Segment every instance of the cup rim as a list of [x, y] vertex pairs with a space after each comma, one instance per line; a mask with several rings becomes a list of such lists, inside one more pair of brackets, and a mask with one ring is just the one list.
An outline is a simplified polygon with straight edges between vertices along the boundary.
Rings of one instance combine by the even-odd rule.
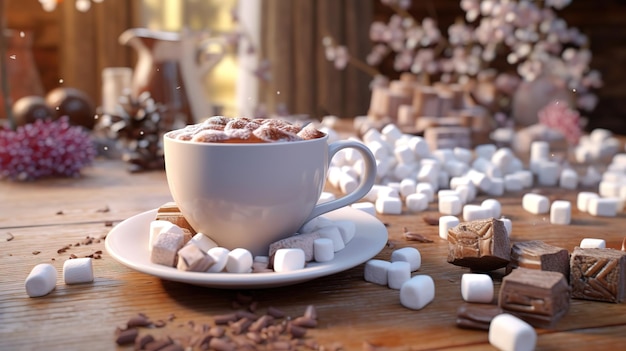
[[239, 143], [215, 142], [202, 142], [187, 140], [176, 139], [176, 138], [170, 136], [172, 133], [177, 131], [179, 129], [169, 131], [163, 134], [163, 139], [183, 144], [196, 145], [209, 145], [213, 146], [234, 147], [247, 147], [254, 146], [261, 147], [259, 146], [265, 147], [281, 145], [286, 145], [305, 143], [309, 143], [318, 142], [322, 140], [327, 141], [329, 136], [328, 137], [328, 133], [322, 132], [324, 134], [323, 136], [311, 139], [294, 140], [288, 141], [261, 142]]

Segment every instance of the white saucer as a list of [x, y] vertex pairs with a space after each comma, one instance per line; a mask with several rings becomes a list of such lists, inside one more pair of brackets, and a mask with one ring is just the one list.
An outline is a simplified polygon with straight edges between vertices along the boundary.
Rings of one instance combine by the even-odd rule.
[[388, 236], [386, 227], [375, 217], [362, 211], [349, 207], [345, 207], [323, 215], [334, 220], [352, 220], [356, 226], [356, 235], [346, 246], [343, 250], [336, 253], [332, 261], [321, 263], [311, 262], [304, 269], [296, 271], [283, 273], [251, 273], [247, 274], [188, 272], [183, 271], [150, 262], [150, 257], [148, 249], [149, 224], [156, 217], [156, 209], [139, 214], [123, 221], [113, 228], [106, 237], [105, 247], [107, 251], [114, 259], [132, 269], [167, 280], [214, 288], [267, 288], [294, 284], [333, 274], [356, 266], [368, 260], [377, 255], [387, 242]]

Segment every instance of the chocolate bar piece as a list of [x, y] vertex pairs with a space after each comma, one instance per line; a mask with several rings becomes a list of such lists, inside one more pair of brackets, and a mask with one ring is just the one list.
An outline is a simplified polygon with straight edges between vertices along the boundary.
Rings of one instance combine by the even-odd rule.
[[562, 273], [569, 280], [569, 254], [566, 249], [550, 245], [537, 240], [531, 241], [519, 242], [512, 244], [510, 262], [507, 268], [507, 274], [516, 268], [520, 267], [524, 268], [558, 272]]
[[185, 233], [186, 242], [197, 233], [182, 214], [179, 209], [175, 202], [167, 202], [158, 208], [155, 220], [165, 220], [177, 225], [182, 228]]
[[503, 222], [493, 218], [489, 219], [463, 222], [448, 230], [448, 242], [449, 250], [447, 259], [449, 263], [460, 266], [468, 267], [474, 271], [492, 271], [506, 266], [510, 260], [510, 242]]
[[614, 249], [586, 248], [575, 247], [570, 260], [570, 280], [572, 287], [572, 297], [574, 298], [619, 303], [623, 301], [626, 293], [626, 252]]
[[456, 325], [461, 328], [473, 329], [488, 330], [492, 319], [503, 312], [501, 308], [496, 305], [490, 304], [464, 303], [458, 308], [457, 313]]
[[570, 303], [570, 288], [562, 273], [522, 268], [518, 268], [503, 278], [499, 296], [498, 304], [503, 311], [514, 315], [524, 320], [535, 327], [550, 328], [567, 313]]

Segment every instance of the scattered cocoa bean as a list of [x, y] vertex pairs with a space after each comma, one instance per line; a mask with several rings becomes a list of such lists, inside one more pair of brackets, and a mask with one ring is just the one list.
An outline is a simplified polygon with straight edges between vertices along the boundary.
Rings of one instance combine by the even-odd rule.
[[228, 313], [230, 314], [226, 314], [214, 316], [214, 323], [217, 325], [226, 325], [232, 322], [236, 322], [239, 318], [236, 313]]
[[411, 241], [416, 241], [424, 243], [432, 243], [433, 241], [420, 234], [409, 231], [408, 228], [405, 227], [403, 232], [403, 236], [406, 240]]
[[435, 215], [429, 214], [422, 216], [423, 221], [427, 224], [433, 226], [438, 226], [439, 224], [439, 217]]
[[308, 305], [305, 310], [304, 315], [304, 317], [309, 318], [316, 320], [317, 318], [317, 313], [316, 309], [314, 305]]
[[139, 315], [130, 318], [127, 322], [127, 326], [128, 328], [139, 327], [145, 327], [150, 325], [153, 323], [144, 315], [139, 314]]
[[119, 345], [125, 345], [134, 344], [136, 339], [138, 335], [138, 329], [134, 328], [124, 329], [119, 329], [119, 327], [116, 331], [116, 343]]
[[267, 314], [270, 315], [275, 318], [280, 319], [285, 317], [285, 313], [281, 310], [277, 308], [270, 306], [267, 310]]
[[298, 317], [293, 320], [292, 323], [297, 326], [308, 328], [313, 328], [317, 326], [317, 321], [314, 319], [302, 316], [303, 317]]
[[147, 344], [154, 341], [155, 340], [153, 336], [149, 334], [148, 334], [136, 339], [135, 344], [135, 349], [138, 350], [143, 350]]

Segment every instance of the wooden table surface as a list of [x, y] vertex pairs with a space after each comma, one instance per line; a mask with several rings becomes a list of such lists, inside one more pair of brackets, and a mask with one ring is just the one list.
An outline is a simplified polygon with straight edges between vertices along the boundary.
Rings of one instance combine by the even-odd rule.
[[[324, 350], [342, 349], [347, 350], [491, 350], [487, 332], [462, 329], [455, 327], [456, 310], [461, 305], [460, 278], [469, 270], [446, 263], [447, 242], [438, 238], [438, 227], [427, 225], [422, 218], [424, 214], [438, 215], [434, 202], [424, 213], [377, 216], [388, 227], [389, 243], [375, 258], [389, 260], [393, 249], [409, 246], [418, 248], [422, 256], [422, 266], [416, 274], [428, 274], [434, 279], [436, 290], [435, 300], [420, 311], [406, 309], [399, 304], [399, 291], [365, 282], [361, 265], [336, 274], [291, 286], [243, 291], [214, 289], [167, 281], [135, 271], [119, 263], [106, 253], [103, 240], [88, 245], [72, 246], [65, 252], [56, 252], [62, 247], [82, 241], [86, 237], [103, 238], [118, 222], [171, 200], [164, 172], [158, 171], [136, 174], [127, 173], [123, 161], [99, 160], [78, 179], [49, 179], [26, 183], [0, 181], [0, 350], [116, 350], [115, 330], [139, 313], [144, 313], [152, 320], [166, 320], [164, 328], [141, 329], [140, 335], [176, 335], [182, 339], [194, 336], [192, 325], [212, 324], [215, 316], [233, 312], [242, 296], [251, 297], [260, 315], [270, 306], [280, 309], [292, 317], [301, 316], [308, 305], [315, 305], [318, 315], [318, 327], [308, 330], [305, 339], [323, 346]], [[552, 330], [538, 329], [537, 350], [578, 349], [618, 349], [626, 342], [626, 305], [572, 299], [569, 312]], [[610, 248], [620, 248], [624, 237], [625, 213], [614, 218], [594, 217], [573, 209], [573, 223], [567, 226], [551, 225], [547, 216], [527, 213], [521, 209], [521, 192], [500, 198], [504, 215], [513, 220], [512, 242], [536, 239], [571, 250], [585, 237], [604, 238]], [[72, 254], [81, 257], [102, 251], [102, 259], [94, 259], [95, 282], [78, 285], [64, 285], [62, 278], [62, 264]], [[45, 297], [29, 298], [24, 289], [24, 281], [31, 269], [38, 263], [51, 263], [59, 271], [56, 289]], [[420, 243], [405, 240], [402, 235], [404, 226], [431, 239], [433, 243]], [[576, 192], [555, 191], [553, 197], [575, 201]], [[497, 294], [502, 275], [494, 274]]]

